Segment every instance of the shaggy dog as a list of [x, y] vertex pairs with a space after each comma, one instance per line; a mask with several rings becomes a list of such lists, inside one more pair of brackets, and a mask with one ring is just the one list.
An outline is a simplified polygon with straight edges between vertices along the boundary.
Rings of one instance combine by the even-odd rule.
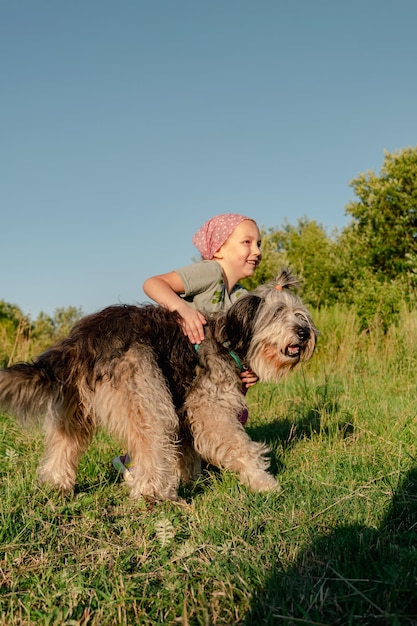
[[298, 281], [284, 269], [274, 282], [260, 287], [237, 300], [228, 310], [208, 316], [204, 340], [198, 349], [184, 336], [178, 314], [157, 306], [112, 306], [79, 320], [67, 337], [40, 355], [34, 362], [17, 364], [0, 371], [0, 408], [15, 414], [22, 422], [44, 415], [45, 452], [39, 471], [40, 479], [66, 492], [74, 487], [80, 455], [85, 451], [98, 427], [104, 427], [127, 446], [134, 468], [129, 486], [133, 497], [177, 500], [179, 480], [189, 481], [196, 476], [201, 458], [214, 465], [237, 473], [241, 482], [256, 491], [268, 491], [278, 488], [277, 480], [267, 471], [266, 445], [251, 440], [237, 418], [246, 406], [241, 389], [240, 371], [244, 368], [252, 369], [262, 381], [277, 381], [302, 360], [308, 360], [314, 352], [317, 333], [309, 313], [298, 297], [289, 290]]

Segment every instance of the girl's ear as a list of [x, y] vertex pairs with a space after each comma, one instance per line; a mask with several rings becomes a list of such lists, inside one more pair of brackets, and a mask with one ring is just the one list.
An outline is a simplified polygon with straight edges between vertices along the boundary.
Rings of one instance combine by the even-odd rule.
[[222, 251], [223, 247], [223, 246], [217, 251], [216, 251], [212, 258], [215, 259], [223, 259], [224, 257], [224, 255]]

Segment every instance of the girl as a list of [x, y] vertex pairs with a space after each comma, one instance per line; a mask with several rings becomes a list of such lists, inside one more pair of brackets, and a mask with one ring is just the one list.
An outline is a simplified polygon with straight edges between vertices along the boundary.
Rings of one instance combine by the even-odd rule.
[[[257, 224], [253, 219], [239, 214], [222, 214], [209, 219], [193, 236], [192, 241], [201, 254], [202, 260], [173, 271], [149, 278], [144, 282], [143, 291], [158, 304], [172, 311], [176, 310], [180, 314], [183, 332], [193, 344], [200, 344], [204, 339], [204, 327], [206, 320], [202, 311], [209, 313], [226, 309], [240, 296], [247, 291], [236, 282], [252, 275], [261, 261], [260, 234]], [[241, 374], [243, 393], [258, 380], [256, 375], [249, 369]], [[126, 476], [130, 459], [127, 454], [113, 459], [114, 466]], [[249, 414], [245, 411], [238, 417], [242, 424], [246, 423]]]

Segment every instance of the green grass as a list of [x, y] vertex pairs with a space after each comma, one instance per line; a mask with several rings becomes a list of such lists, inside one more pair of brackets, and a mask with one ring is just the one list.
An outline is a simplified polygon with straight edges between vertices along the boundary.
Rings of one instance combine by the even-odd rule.
[[186, 504], [132, 502], [110, 462], [121, 447], [101, 432], [81, 462], [75, 494], [65, 497], [36, 484], [36, 467], [43, 448], [40, 434], [22, 431], [9, 416], [0, 418], [0, 625], [30, 625], [236, 624], [417, 625], [417, 402], [417, 315], [404, 313], [399, 325], [384, 336], [376, 332], [358, 335], [353, 317], [336, 310], [321, 312], [316, 321], [322, 332], [313, 361], [278, 385], [256, 385], [247, 395], [251, 417], [247, 430], [254, 439], [267, 441], [272, 451], [272, 468], [283, 486], [280, 494], [256, 495], [240, 485], [232, 474], [207, 470], [195, 485], [181, 490]]

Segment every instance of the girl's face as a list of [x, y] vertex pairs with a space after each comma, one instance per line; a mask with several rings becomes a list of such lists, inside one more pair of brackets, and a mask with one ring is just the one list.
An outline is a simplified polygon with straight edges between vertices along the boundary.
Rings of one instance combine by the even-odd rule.
[[213, 258], [220, 261], [225, 271], [233, 273], [238, 279], [242, 279], [246, 277], [252, 276], [262, 257], [260, 248], [261, 244], [259, 230], [255, 222], [251, 220], [243, 220], [235, 229], [220, 249], [216, 253]]

